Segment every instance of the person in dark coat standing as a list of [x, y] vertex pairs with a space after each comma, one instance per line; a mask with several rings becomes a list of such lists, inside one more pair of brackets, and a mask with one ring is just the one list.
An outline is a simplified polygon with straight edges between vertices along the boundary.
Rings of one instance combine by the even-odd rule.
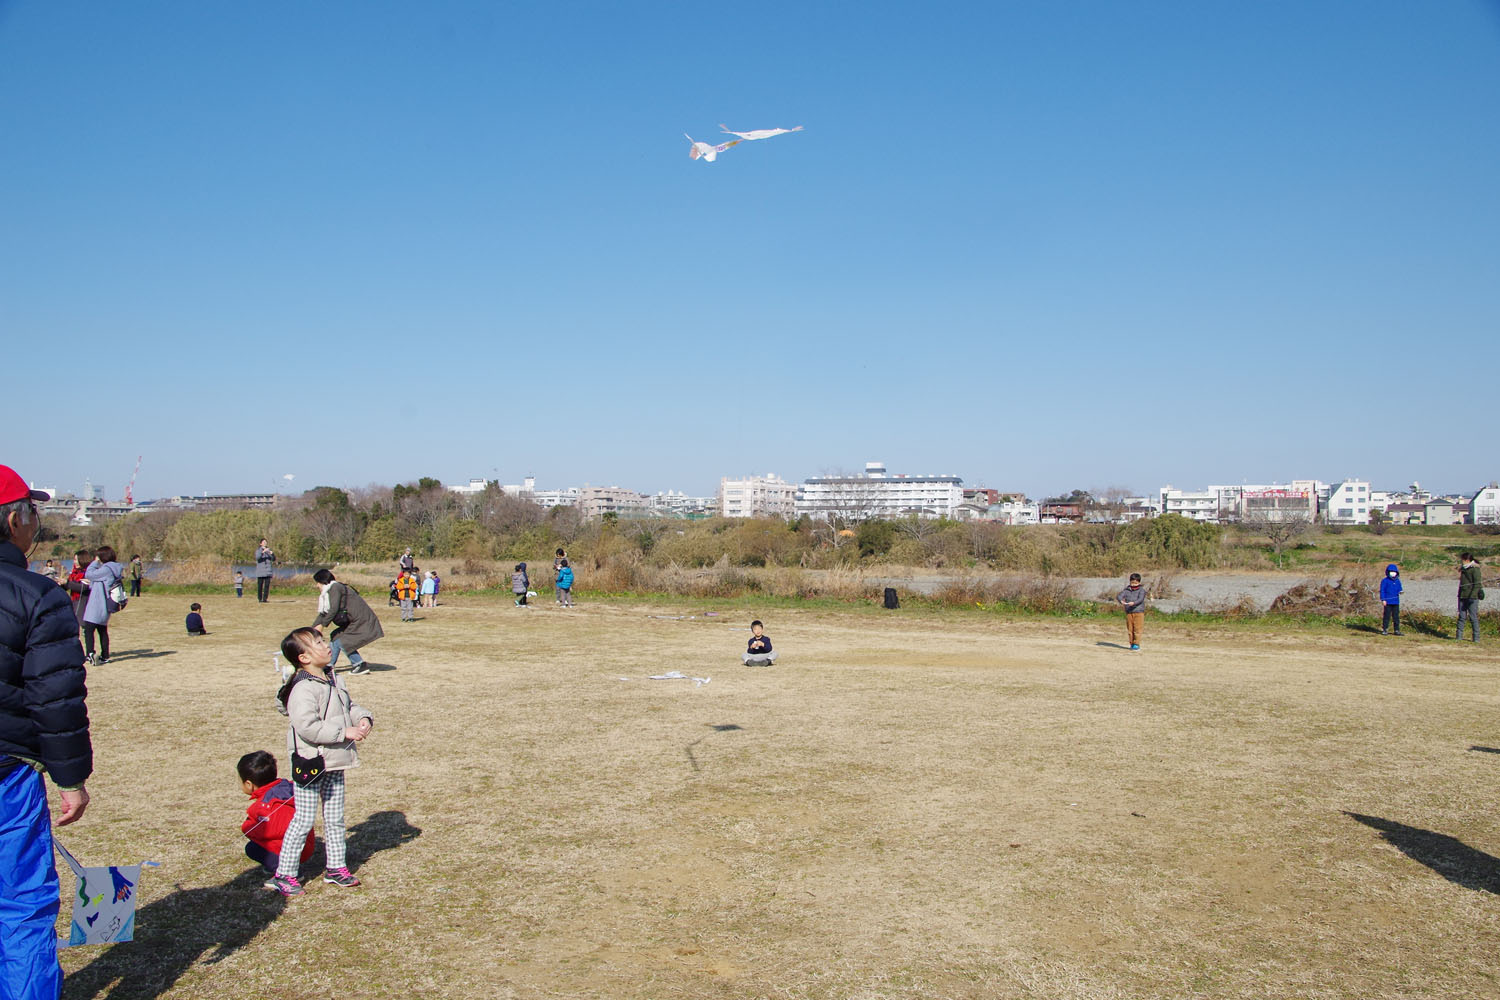
[[41, 522], [35, 503], [48, 495], [31, 489], [10, 467], [0, 465], [0, 890], [0, 995], [9, 1000], [57, 1000], [63, 986], [54, 925], [61, 905], [43, 771], [58, 788], [62, 809], [56, 821], [59, 827], [81, 819], [90, 800], [85, 787], [93, 762], [86, 705], [85, 671], [76, 620], [64, 591], [45, 577], [28, 571], [27, 555]]
[[264, 603], [268, 602], [272, 575], [275, 558], [274, 551], [270, 548], [266, 539], [262, 538], [256, 553], [256, 565], [255, 572], [257, 587], [257, 598], [259, 602]]
[[1470, 623], [1471, 641], [1478, 643], [1479, 639], [1478, 603], [1485, 598], [1480, 567], [1470, 552], [1464, 552], [1460, 559], [1460, 580], [1458, 592], [1458, 615], [1456, 639], [1463, 640], [1465, 620]]
[[[331, 658], [328, 667], [332, 670], [341, 652], [347, 654], [351, 665], [350, 674], [365, 674], [371, 671], [358, 650], [384, 636], [383, 629], [378, 618], [363, 598], [351, 587], [337, 580], [329, 569], [319, 569], [314, 575], [314, 580], [322, 588], [318, 607], [319, 613], [312, 627], [318, 628], [331, 623], [337, 626], [330, 639]], [[340, 612], [347, 615], [347, 624], [341, 623]]]

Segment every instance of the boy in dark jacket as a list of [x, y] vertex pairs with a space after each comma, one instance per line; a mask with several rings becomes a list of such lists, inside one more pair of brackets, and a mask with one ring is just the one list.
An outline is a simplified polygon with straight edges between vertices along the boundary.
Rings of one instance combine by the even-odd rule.
[[1472, 641], [1478, 643], [1479, 636], [1478, 602], [1485, 597], [1479, 564], [1475, 561], [1471, 553], [1466, 552], [1461, 555], [1460, 580], [1458, 595], [1458, 617], [1456, 639], [1462, 640], [1466, 617], [1470, 624]]
[[1128, 579], [1128, 586], [1117, 595], [1117, 602], [1124, 608], [1130, 649], [1138, 651], [1141, 647], [1139, 643], [1143, 632], [1144, 613], [1147, 591], [1142, 585], [1142, 579], [1140, 573], [1131, 573]]
[[771, 641], [763, 632], [763, 625], [760, 620], [756, 620], [751, 623], [752, 635], [747, 645], [747, 650], [742, 659], [745, 665], [754, 666], [766, 666], [774, 664], [776, 657]]
[[185, 621], [187, 633], [191, 636], [203, 636], [208, 635], [201, 612], [201, 604], [195, 602], [190, 605], [190, 611], [186, 617]]
[[[277, 777], [276, 758], [266, 751], [256, 751], [242, 756], [237, 766], [242, 789], [251, 799], [241, 831], [250, 839], [245, 846], [246, 855], [267, 869], [271, 875], [275, 875], [286, 831], [295, 813], [294, 789], [291, 782]], [[305, 862], [314, 850], [314, 834], [309, 830], [299, 860]]]
[[1386, 573], [1380, 584], [1380, 597], [1383, 608], [1381, 635], [1387, 635], [1389, 630], [1397, 636], [1401, 636], [1399, 611], [1400, 607], [1400, 596], [1404, 588], [1399, 578], [1399, 570], [1397, 564], [1389, 564], [1386, 568]]

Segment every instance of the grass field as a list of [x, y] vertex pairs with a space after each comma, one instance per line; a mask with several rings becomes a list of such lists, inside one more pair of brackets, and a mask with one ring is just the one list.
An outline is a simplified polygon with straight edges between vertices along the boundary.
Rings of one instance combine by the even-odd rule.
[[[1418, 636], [1149, 623], [1144, 652], [1124, 652], [1117, 620], [998, 619], [938, 610], [780, 609], [765, 618], [782, 660], [771, 669], [741, 667], [747, 615], [703, 603], [511, 607], [509, 600], [460, 596], [405, 626], [382, 606], [388, 636], [365, 651], [377, 670], [347, 681], [378, 722], [349, 781], [350, 861], [366, 885], [346, 891], [315, 881], [303, 898], [281, 901], [243, 856], [235, 759], [252, 748], [285, 753], [270, 652], [286, 631], [313, 618], [312, 597], [201, 597], [212, 636], [190, 641], [182, 632], [187, 595], [136, 599], [112, 624], [116, 660], [90, 673], [96, 760], [89, 814], [61, 837], [85, 864], [161, 861], [143, 877], [135, 943], [64, 951], [68, 998], [516, 997], [697, 998], [1493, 997], [1499, 994], [1500, 894], [1500, 643], [1475, 647]], [[646, 680], [671, 669], [711, 682]]]

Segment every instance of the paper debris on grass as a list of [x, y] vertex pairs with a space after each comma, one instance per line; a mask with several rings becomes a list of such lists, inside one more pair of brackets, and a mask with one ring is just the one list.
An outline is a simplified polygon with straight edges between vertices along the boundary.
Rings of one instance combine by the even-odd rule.
[[705, 677], [701, 678], [688, 676], [679, 671], [674, 670], [661, 675], [652, 675], [647, 679], [660, 680], [667, 680], [686, 679], [694, 681], [695, 686], [701, 686], [711, 681], [711, 678]]

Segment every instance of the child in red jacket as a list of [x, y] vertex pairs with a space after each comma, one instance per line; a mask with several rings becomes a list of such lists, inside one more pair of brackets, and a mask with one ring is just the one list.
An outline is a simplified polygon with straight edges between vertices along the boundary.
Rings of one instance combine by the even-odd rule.
[[[247, 809], [247, 817], [242, 826], [242, 831], [250, 839], [245, 848], [246, 856], [264, 866], [273, 876], [277, 869], [284, 836], [295, 813], [294, 790], [291, 782], [277, 777], [277, 762], [274, 756], [264, 751], [256, 751], [243, 756], [238, 763], [237, 770], [242, 782], [242, 789], [252, 800]], [[309, 830], [299, 861], [306, 861], [314, 849], [314, 834]]]

